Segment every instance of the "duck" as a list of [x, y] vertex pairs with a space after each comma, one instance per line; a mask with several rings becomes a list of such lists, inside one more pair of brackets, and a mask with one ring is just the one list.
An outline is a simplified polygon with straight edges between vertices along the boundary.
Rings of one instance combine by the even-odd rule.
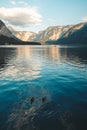
[[46, 96], [42, 97], [42, 102], [43, 104], [46, 100]]
[[34, 95], [32, 98], [31, 96], [30, 103], [33, 104], [34, 100], [35, 100]]

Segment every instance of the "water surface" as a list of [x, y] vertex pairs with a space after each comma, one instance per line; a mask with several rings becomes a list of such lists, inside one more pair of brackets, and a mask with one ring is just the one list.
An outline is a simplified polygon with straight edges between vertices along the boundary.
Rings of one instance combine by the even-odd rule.
[[[87, 47], [78, 47], [44, 46], [15, 46], [13, 47], [0, 47], [0, 130], [87, 130]], [[30, 100], [33, 96], [35, 100], [31, 105]], [[42, 97], [46, 97], [46, 101], [42, 102]]]

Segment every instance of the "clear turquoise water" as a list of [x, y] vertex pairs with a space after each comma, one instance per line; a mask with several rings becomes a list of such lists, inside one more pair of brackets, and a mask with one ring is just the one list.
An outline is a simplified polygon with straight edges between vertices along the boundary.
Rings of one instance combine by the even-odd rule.
[[[15, 46], [13, 47], [0, 47], [0, 130], [87, 130], [87, 47], [78, 47], [44, 46]], [[31, 105], [30, 100], [34, 95], [35, 100]], [[44, 103], [42, 101], [42, 97], [46, 96], [46, 99]]]

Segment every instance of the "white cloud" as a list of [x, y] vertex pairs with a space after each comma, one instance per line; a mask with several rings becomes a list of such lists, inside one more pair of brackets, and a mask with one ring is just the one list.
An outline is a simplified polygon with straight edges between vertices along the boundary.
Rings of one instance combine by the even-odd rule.
[[87, 21], [87, 17], [83, 17], [82, 20], [86, 22]]
[[42, 16], [38, 13], [37, 8], [33, 8], [29, 7], [25, 8], [21, 7], [13, 8], [6, 8], [2, 7], [1, 9], [0, 7], [0, 18], [5, 21], [9, 24], [14, 26], [23, 27], [21, 28], [32, 25], [37, 25], [41, 23], [42, 21]]

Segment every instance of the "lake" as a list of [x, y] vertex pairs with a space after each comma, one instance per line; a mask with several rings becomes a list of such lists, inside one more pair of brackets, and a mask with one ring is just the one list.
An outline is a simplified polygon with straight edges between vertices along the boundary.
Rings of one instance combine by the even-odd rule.
[[7, 47], [1, 46], [0, 49], [0, 130], [87, 130], [87, 47], [81, 46], [76, 46], [71, 47], [63, 46], [5, 46]]

